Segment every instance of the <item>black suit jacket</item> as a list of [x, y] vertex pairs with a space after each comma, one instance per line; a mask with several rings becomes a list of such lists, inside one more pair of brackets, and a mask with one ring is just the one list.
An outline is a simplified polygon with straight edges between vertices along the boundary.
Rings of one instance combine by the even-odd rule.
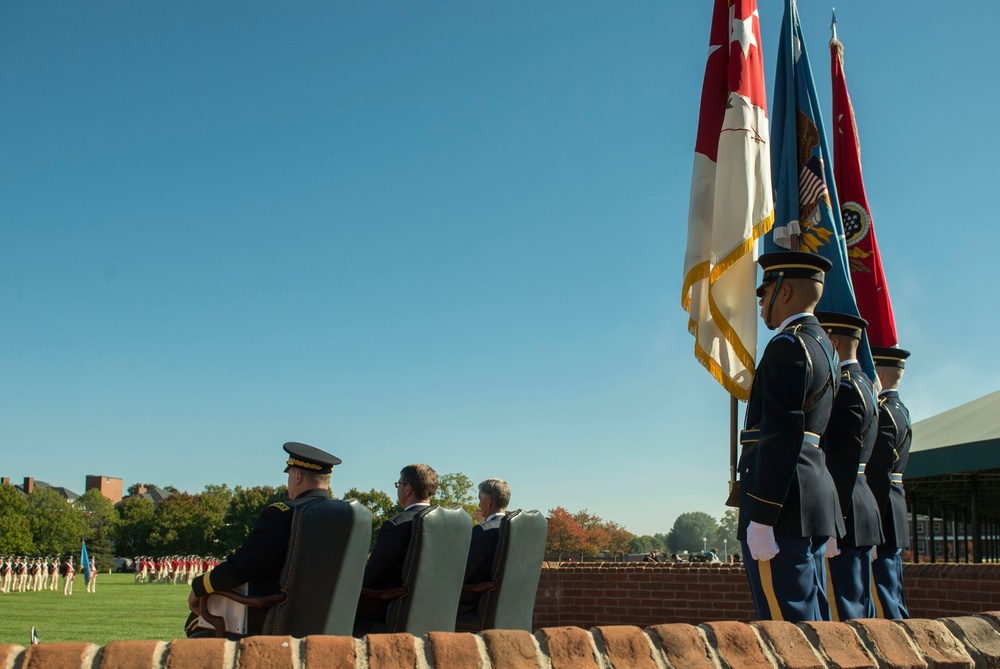
[[899, 398], [898, 391], [888, 390], [880, 394], [879, 431], [867, 472], [869, 484], [880, 507], [886, 547], [892, 549], [909, 547], [909, 540], [905, 494], [901, 479], [907, 464], [911, 441], [911, 424], [908, 410]]
[[[464, 580], [465, 585], [485, 582], [491, 578], [494, 559], [500, 535], [500, 516], [495, 522], [477, 525], [473, 527]], [[467, 593], [463, 592], [460, 600], [461, 610], [473, 607], [478, 603], [482, 593]]]
[[872, 384], [856, 361], [842, 367], [838, 392], [834, 402], [829, 423], [821, 441], [828, 467], [836, 485], [846, 530], [841, 542], [845, 546], [876, 546], [882, 543], [881, 519], [877, 503], [867, 483], [865, 473], [859, 472], [863, 463], [867, 467], [878, 432], [878, 408]]
[[746, 416], [746, 427], [759, 431], [757, 441], [745, 441], [739, 464], [740, 478], [740, 513], [738, 538], [743, 540], [750, 521], [772, 526], [776, 538], [795, 538], [815, 536], [841, 536], [844, 530], [836, 488], [828, 470], [818, 440], [827, 427], [835, 393], [836, 353], [827, 335], [813, 315], [807, 315], [795, 320], [770, 340], [763, 352], [753, 380]]
[[375, 543], [366, 565], [363, 583], [363, 587], [375, 589], [387, 589], [401, 586], [403, 567], [413, 528], [412, 520], [428, 506], [419, 506], [403, 512], [384, 522], [378, 532]]

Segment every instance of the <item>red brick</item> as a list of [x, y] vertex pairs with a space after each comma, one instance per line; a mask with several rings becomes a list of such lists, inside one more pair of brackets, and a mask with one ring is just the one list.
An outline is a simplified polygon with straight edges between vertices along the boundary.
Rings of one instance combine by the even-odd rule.
[[974, 665], [972, 659], [957, 640], [940, 621], [917, 619], [896, 621], [900, 626], [908, 632], [915, 643], [921, 650], [928, 663], [936, 669], [971, 669]]
[[351, 637], [325, 636], [307, 636], [303, 641], [302, 659], [305, 667], [320, 667], [324, 669], [355, 669], [356, 663], [356, 654], [355, 639]]
[[97, 647], [93, 644], [81, 642], [55, 642], [29, 646], [24, 655], [23, 669], [79, 669], [88, 655], [92, 656], [97, 651]]
[[987, 619], [980, 617], [956, 617], [940, 620], [950, 632], [962, 643], [973, 658], [977, 667], [1000, 668], [1000, 636]]
[[825, 665], [800, 628], [791, 623], [778, 621], [759, 621], [752, 624], [759, 632], [773, 654], [780, 659], [781, 666], [787, 669], [824, 669]]
[[552, 665], [552, 669], [585, 669], [590, 668], [597, 669], [598, 666], [594, 658], [590, 635], [584, 630], [574, 627], [559, 627], [557, 628], [544, 628], [538, 631], [544, 650], [546, 650]]
[[927, 669], [928, 665], [911, 644], [905, 630], [891, 620], [877, 619], [863, 619], [851, 621], [847, 624], [856, 630], [869, 647], [881, 664], [900, 669]]
[[21, 658], [24, 651], [24, 647], [13, 644], [0, 644], [0, 667], [12, 667], [17, 666], [16, 661]]
[[611, 662], [614, 669], [656, 669], [656, 665], [652, 658], [649, 640], [640, 628], [632, 626], [603, 626], [596, 628], [604, 647], [604, 652]]
[[394, 634], [379, 634], [366, 636], [368, 643], [368, 656], [370, 669], [398, 669], [415, 668], [417, 658], [415, 644], [415, 637], [409, 634], [401, 633]]
[[808, 639], [832, 665], [842, 669], [875, 669], [877, 665], [863, 645], [855, 630], [842, 623], [824, 622], [806, 622], [798, 624]]
[[251, 636], [239, 641], [239, 669], [293, 669], [292, 640], [290, 636]]
[[707, 631], [709, 641], [713, 642], [720, 656], [729, 666], [738, 667], [742, 669], [771, 669], [772, 665], [764, 655], [757, 637], [752, 628], [744, 623], [731, 622], [713, 622], [702, 625]]
[[473, 635], [466, 633], [431, 632], [427, 636], [427, 643], [431, 650], [434, 660], [435, 669], [479, 669], [481, 665], [479, 648]]
[[166, 655], [166, 669], [228, 669], [233, 666], [235, 644], [224, 639], [208, 638], [195, 638], [191, 639], [178, 639], [170, 642]]
[[506, 669], [537, 669], [539, 665], [534, 638], [529, 632], [520, 630], [485, 630], [481, 635], [484, 640], [491, 662], [494, 667]]
[[688, 669], [715, 669], [716, 665], [712, 658], [707, 644], [702, 632], [691, 624], [673, 624], [658, 625], [647, 629], [651, 636], [657, 643], [670, 666]]
[[[154, 659], [159, 651], [161, 642], [153, 640], [130, 640], [128, 641], [116, 641], [108, 644], [102, 649], [99, 669], [146, 669], [154, 666]], [[4, 666], [1, 661], [0, 666]]]

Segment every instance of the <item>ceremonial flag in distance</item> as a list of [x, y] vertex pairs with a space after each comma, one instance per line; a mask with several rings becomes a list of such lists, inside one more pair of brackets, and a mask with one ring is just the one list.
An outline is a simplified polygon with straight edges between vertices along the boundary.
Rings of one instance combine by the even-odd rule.
[[830, 43], [831, 57], [834, 174], [844, 228], [851, 279], [860, 315], [868, 321], [867, 335], [871, 345], [888, 347], [897, 345], [898, 341], [890, 297], [884, 273], [862, 175], [860, 143], [852, 104], [848, 92], [844, 70], [843, 47], [836, 34], [836, 16], [832, 25], [833, 36]]
[[[772, 152], [772, 171], [776, 186], [775, 223], [764, 244], [766, 251], [797, 250], [822, 255], [832, 262], [832, 269], [826, 273], [824, 290], [817, 309], [860, 316], [851, 282], [843, 227], [827, 141], [806, 47], [801, 31], [795, 0], [787, 0], [781, 31], [777, 59], [773, 115]], [[874, 366], [867, 339], [863, 334], [857, 360], [870, 378], [875, 378]]]
[[83, 541], [81, 549], [80, 562], [84, 570], [84, 576], [85, 584], [89, 584], [91, 577], [90, 561], [85, 541]]
[[682, 305], [689, 314], [689, 330], [695, 337], [695, 356], [732, 396], [745, 400], [748, 396], [755, 364], [756, 340], [756, 240], [768, 231], [773, 221], [773, 200], [770, 173], [769, 134], [758, 14], [755, 0], [715, 0], [710, 43], [701, 100], [690, 201], [687, 248], [685, 257]]

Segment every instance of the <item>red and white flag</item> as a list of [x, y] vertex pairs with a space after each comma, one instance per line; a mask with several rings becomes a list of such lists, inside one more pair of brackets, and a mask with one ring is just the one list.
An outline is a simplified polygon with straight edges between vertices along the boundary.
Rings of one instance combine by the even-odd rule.
[[756, 240], [769, 231], [774, 219], [770, 164], [769, 135], [759, 21], [755, 0], [715, 0], [707, 65], [703, 86], [692, 182], [682, 296], [682, 305], [689, 314], [689, 330], [695, 337], [695, 356], [731, 394], [741, 400], [748, 397], [755, 365], [757, 317], [756, 300]]
[[860, 147], [853, 109], [848, 92], [843, 67], [843, 47], [836, 37], [834, 22], [834, 36], [830, 43], [831, 52], [832, 84], [834, 178], [839, 196], [852, 284], [860, 316], [868, 321], [867, 335], [870, 346], [895, 347], [898, 342], [892, 307], [862, 176]]

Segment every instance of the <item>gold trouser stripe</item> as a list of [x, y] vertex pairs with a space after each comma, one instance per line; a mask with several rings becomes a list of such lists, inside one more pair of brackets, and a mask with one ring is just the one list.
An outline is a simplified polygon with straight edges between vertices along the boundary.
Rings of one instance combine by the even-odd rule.
[[872, 597], [875, 607], [875, 617], [881, 619], [885, 619], [884, 611], [875, 579], [875, 572], [873, 566], [871, 569], [871, 583], [870, 588]]
[[830, 558], [825, 557], [826, 577], [826, 591], [831, 619], [832, 622], [840, 622], [839, 611], [837, 604], [836, 591], [832, 576], [832, 572], [830, 566]]
[[758, 567], [761, 584], [772, 620], [783, 621], [783, 616], [774, 590], [771, 569], [771, 560], [766, 561], [758, 561]]

